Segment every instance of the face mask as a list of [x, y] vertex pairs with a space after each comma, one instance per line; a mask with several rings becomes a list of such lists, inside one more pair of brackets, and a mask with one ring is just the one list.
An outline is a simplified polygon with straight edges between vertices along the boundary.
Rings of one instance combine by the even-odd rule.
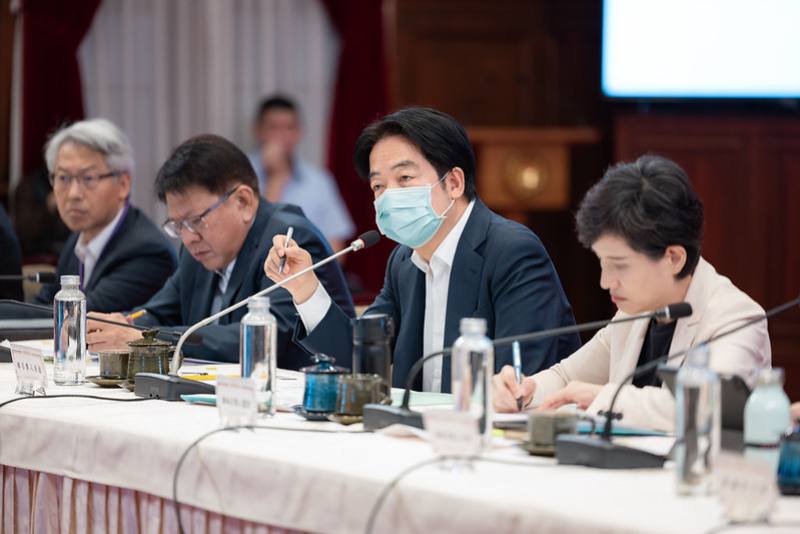
[[398, 243], [413, 248], [418, 248], [428, 242], [439, 229], [455, 201], [454, 199], [441, 215], [436, 213], [432, 205], [432, 189], [445, 179], [446, 174], [438, 182], [430, 185], [387, 189], [374, 203], [376, 214], [376, 223], [381, 233]]

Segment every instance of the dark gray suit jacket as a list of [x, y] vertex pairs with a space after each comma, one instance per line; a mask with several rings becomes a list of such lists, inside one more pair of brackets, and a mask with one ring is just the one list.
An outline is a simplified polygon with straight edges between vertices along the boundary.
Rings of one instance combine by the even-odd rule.
[[[131, 205], [118, 230], [104, 248], [93, 270], [89, 280], [84, 280], [83, 292], [87, 295], [87, 311], [108, 312], [128, 311], [144, 303], [162, 287], [176, 267], [176, 257], [174, 248], [160, 229], [142, 212]], [[79, 275], [79, 261], [74, 252], [74, 246], [80, 234], [73, 232], [66, 242], [58, 263], [57, 275]], [[61, 285], [57, 283], [45, 285], [33, 301], [42, 304], [50, 304]]]
[[[445, 325], [444, 346], [450, 347], [459, 336], [459, 322], [463, 317], [479, 317], [487, 319], [487, 337], [497, 338], [574, 324], [574, 317], [554, 267], [541, 241], [527, 228], [491, 212], [479, 199], [475, 205], [458, 243], [450, 277]], [[390, 315], [394, 320], [396, 334], [393, 340], [393, 386], [404, 387], [410, 367], [422, 357], [425, 304], [425, 275], [411, 260], [412, 248], [399, 246], [392, 252], [387, 265], [384, 285], [379, 295], [365, 313], [382, 313]], [[331, 306], [322, 321], [310, 334], [306, 334], [302, 321], [298, 322], [296, 340], [311, 351], [323, 351], [333, 356], [344, 365], [349, 365], [352, 357], [352, 330], [350, 318], [335, 305]], [[526, 376], [547, 368], [580, 348], [580, 339], [576, 333], [522, 344], [523, 370]], [[512, 362], [510, 348], [500, 348], [495, 353], [495, 371]], [[450, 392], [450, 359], [444, 357], [442, 373], [442, 391]], [[414, 385], [419, 390], [422, 384], [420, 375]]]

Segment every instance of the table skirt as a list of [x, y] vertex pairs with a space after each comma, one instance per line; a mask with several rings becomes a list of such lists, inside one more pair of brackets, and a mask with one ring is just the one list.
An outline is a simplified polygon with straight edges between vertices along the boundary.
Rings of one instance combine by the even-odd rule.
[[[79, 480], [52, 474], [0, 465], [0, 533], [5, 534], [172, 534], [178, 532], [178, 524], [173, 501], [142, 492]], [[186, 534], [283, 534], [297, 531], [254, 523], [210, 512], [187, 505], [180, 505], [181, 518]]]

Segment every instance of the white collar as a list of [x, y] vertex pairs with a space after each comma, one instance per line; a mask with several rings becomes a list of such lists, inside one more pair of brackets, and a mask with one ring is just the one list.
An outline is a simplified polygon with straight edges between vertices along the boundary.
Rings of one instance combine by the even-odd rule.
[[[448, 267], [452, 267], [458, 244], [467, 222], [474, 207], [475, 201], [473, 198], [470, 202], [456, 224], [450, 231], [445, 238], [436, 249], [431, 257], [431, 261], [435, 260], [444, 264]], [[427, 273], [429, 266], [429, 262], [426, 262], [416, 250], [412, 253], [411, 260], [420, 270]]]
[[83, 244], [83, 232], [80, 233], [74, 247], [75, 254], [83, 263], [88, 254], [96, 261], [112, 236], [115, 228], [125, 210], [123, 205], [119, 210], [113, 219], [90, 241], [86, 244]]

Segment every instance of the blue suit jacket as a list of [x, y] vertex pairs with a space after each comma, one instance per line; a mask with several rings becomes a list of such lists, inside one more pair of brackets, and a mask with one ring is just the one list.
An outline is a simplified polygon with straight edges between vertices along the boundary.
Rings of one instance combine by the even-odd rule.
[[[87, 311], [110, 312], [129, 310], [144, 303], [161, 288], [176, 267], [176, 257], [174, 248], [160, 229], [140, 210], [131, 205], [118, 231], [109, 241], [103, 250], [93, 270], [89, 280], [84, 280], [84, 292], [87, 296]], [[58, 263], [57, 275], [79, 274], [79, 261], [74, 252], [74, 246], [80, 234], [72, 233], [66, 242]], [[61, 284], [46, 284], [34, 300], [39, 303], [50, 305]]]
[[[238, 255], [222, 303], [222, 309], [274, 284], [264, 273], [263, 265], [272, 243], [273, 235], [285, 233], [289, 225], [294, 227], [294, 240], [311, 254], [313, 261], [319, 261], [331, 254], [331, 249], [319, 230], [304, 216], [301, 208], [288, 204], [271, 204], [261, 199], [255, 220]], [[154, 297], [142, 306], [149, 313], [136, 320], [136, 325], [166, 326], [159, 337], [174, 342], [176, 338], [166, 332], [179, 332], [209, 315], [214, 292], [214, 273], [206, 269], [182, 247], [177, 271]], [[204, 327], [197, 332], [202, 338], [202, 343], [194, 345], [186, 344], [183, 350], [184, 356], [230, 362], [239, 362], [239, 323], [248, 310], [246, 306], [220, 318], [219, 323]], [[293, 330], [297, 315], [291, 296], [284, 288], [269, 294], [271, 313], [275, 316], [278, 326], [278, 366], [282, 368], [297, 369], [310, 363], [309, 355], [304, 349], [292, 342]], [[316, 270], [317, 275], [345, 317], [354, 317], [353, 304], [339, 265], [334, 261]]]
[[[496, 338], [574, 324], [573, 314], [553, 265], [541, 241], [527, 228], [491, 212], [479, 199], [475, 205], [459, 241], [451, 270], [445, 325], [444, 346], [450, 347], [459, 336], [459, 324], [462, 317], [481, 317], [487, 320], [487, 336]], [[393, 343], [393, 386], [404, 387], [410, 367], [422, 357], [425, 304], [425, 274], [411, 262], [412, 248], [398, 245], [390, 256], [381, 293], [365, 313], [382, 313], [390, 315], [394, 320], [396, 333]], [[336, 305], [331, 305], [324, 319], [309, 335], [298, 322], [297, 340], [310, 350], [324, 352], [335, 356], [338, 362], [350, 362], [352, 357], [352, 330], [350, 319]], [[531, 374], [551, 366], [580, 347], [580, 338], [574, 334], [521, 345], [524, 374]], [[495, 355], [495, 370], [512, 363], [510, 348], [499, 348]], [[450, 358], [443, 358], [442, 391], [450, 391]], [[417, 377], [415, 388], [421, 388], [421, 377]]]

